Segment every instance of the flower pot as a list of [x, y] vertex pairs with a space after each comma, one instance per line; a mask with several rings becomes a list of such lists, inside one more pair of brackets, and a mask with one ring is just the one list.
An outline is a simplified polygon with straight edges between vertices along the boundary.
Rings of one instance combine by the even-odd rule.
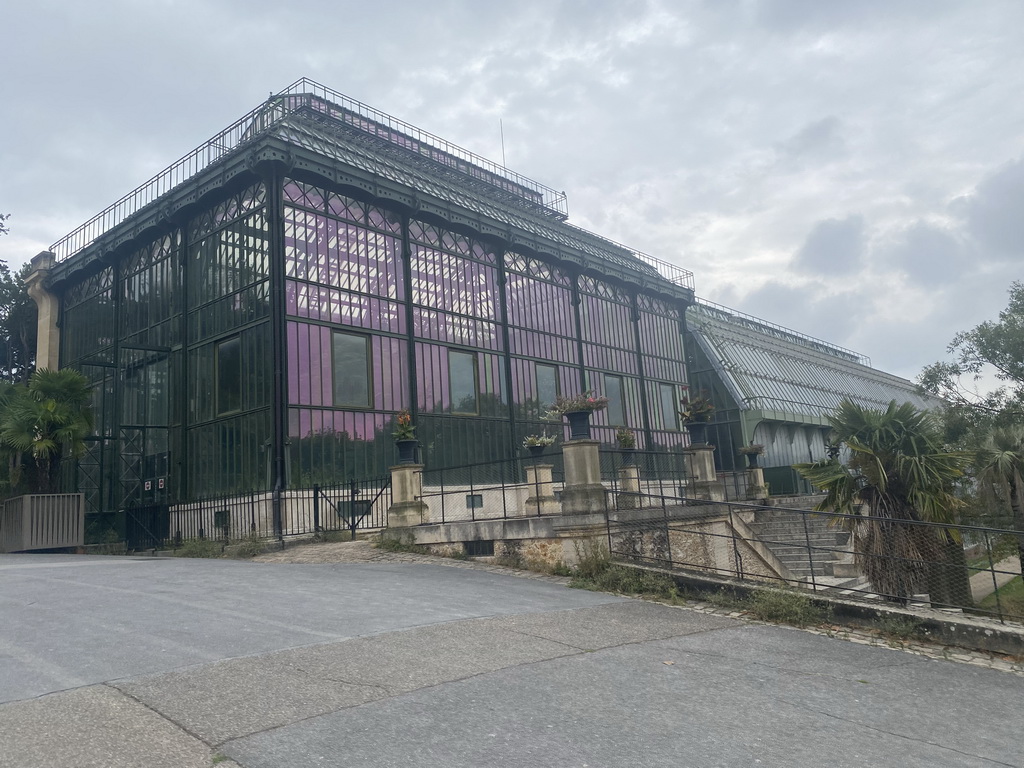
[[591, 411], [576, 411], [563, 414], [569, 423], [570, 435], [570, 440], [585, 439], [590, 439], [591, 435], [590, 430], [590, 421]]
[[747, 465], [749, 469], [757, 468], [758, 464], [758, 454], [754, 453], [746, 453]]
[[531, 445], [526, 447], [530, 455], [534, 458], [538, 458], [542, 455], [544, 451], [546, 446], [542, 445]]
[[686, 426], [690, 439], [691, 445], [702, 444], [706, 443], [706, 432], [707, 422], [690, 422]]
[[416, 460], [416, 449], [418, 445], [418, 441], [414, 439], [404, 439], [402, 440], [396, 440], [395, 444], [398, 450], [400, 464], [413, 464]]
[[636, 448], [622, 448], [621, 450], [622, 466], [633, 466], [635, 463], [635, 458]]

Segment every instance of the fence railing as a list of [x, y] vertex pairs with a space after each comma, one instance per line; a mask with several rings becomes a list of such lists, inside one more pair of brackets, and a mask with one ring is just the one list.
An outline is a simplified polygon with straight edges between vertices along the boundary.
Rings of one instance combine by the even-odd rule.
[[128, 550], [157, 549], [190, 539], [238, 540], [253, 535], [262, 538], [280, 538], [347, 530], [351, 532], [386, 527], [387, 511], [391, 504], [390, 476], [381, 478], [352, 481], [334, 485], [315, 485], [310, 488], [289, 490], [276, 494], [270, 491], [252, 492], [209, 498], [169, 505], [163, 504], [130, 507], [125, 510], [125, 527]]
[[666, 496], [660, 506], [651, 506], [646, 515], [609, 515], [608, 544], [613, 560], [668, 569], [694, 571], [743, 580], [773, 581], [856, 600], [930, 606], [992, 616], [1004, 620], [1024, 621], [1024, 589], [1021, 584], [1018, 543], [1024, 536], [1011, 530], [763, 506], [688, 500], [680, 503]]
[[39, 494], [23, 495], [5, 500], [0, 511], [0, 552], [13, 552], [72, 547], [84, 544], [84, 522], [85, 514], [84, 495], [79, 493], [65, 494]]

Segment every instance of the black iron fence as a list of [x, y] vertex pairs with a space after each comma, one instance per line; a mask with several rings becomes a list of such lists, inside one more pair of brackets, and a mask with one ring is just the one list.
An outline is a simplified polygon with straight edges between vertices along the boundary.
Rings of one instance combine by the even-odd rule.
[[616, 510], [609, 513], [608, 542], [613, 560], [675, 570], [684, 570], [746, 580], [778, 582], [852, 599], [937, 607], [1020, 621], [1024, 620], [1024, 586], [1021, 581], [1018, 542], [1024, 536], [1009, 530], [803, 510], [745, 504], [664, 498], [661, 504], [626, 514]]
[[346, 530], [353, 534], [360, 529], [379, 529], [387, 525], [387, 511], [391, 504], [391, 478], [387, 477], [351, 481], [335, 485], [315, 485], [311, 488], [287, 490], [279, 493], [264, 491], [205, 498], [176, 504], [155, 504], [125, 508], [125, 536], [128, 550], [159, 549], [192, 539], [238, 540], [251, 536], [262, 538], [281, 538]]

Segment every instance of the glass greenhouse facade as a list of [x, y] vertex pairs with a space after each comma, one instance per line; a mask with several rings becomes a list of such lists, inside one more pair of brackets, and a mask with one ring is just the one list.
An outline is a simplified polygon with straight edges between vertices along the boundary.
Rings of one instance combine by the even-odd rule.
[[97, 428], [74, 480], [94, 512], [131, 505], [381, 476], [394, 461], [393, 422], [400, 408], [413, 411], [423, 462], [434, 468], [515, 457], [524, 436], [551, 427], [542, 415], [555, 396], [593, 389], [610, 398], [609, 408], [595, 415], [595, 438], [610, 444], [618, 425], [636, 429], [640, 448], [679, 451], [687, 442], [675, 411], [686, 377], [683, 345], [686, 309], [693, 302], [692, 275], [566, 224], [564, 196], [308, 81], [300, 81], [55, 245], [49, 288], [60, 300], [60, 365], [78, 368], [96, 383]]

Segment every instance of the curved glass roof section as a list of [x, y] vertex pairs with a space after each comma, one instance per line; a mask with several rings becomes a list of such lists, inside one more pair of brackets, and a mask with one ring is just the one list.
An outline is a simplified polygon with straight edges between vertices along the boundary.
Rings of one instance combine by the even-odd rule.
[[688, 327], [742, 410], [772, 412], [778, 417], [799, 421], [801, 416], [819, 420], [846, 398], [868, 408], [884, 407], [892, 400], [911, 403], [920, 408], [935, 408], [939, 400], [919, 394], [912, 382], [871, 368], [868, 359], [856, 353], [705, 301], [699, 300], [687, 310]]

